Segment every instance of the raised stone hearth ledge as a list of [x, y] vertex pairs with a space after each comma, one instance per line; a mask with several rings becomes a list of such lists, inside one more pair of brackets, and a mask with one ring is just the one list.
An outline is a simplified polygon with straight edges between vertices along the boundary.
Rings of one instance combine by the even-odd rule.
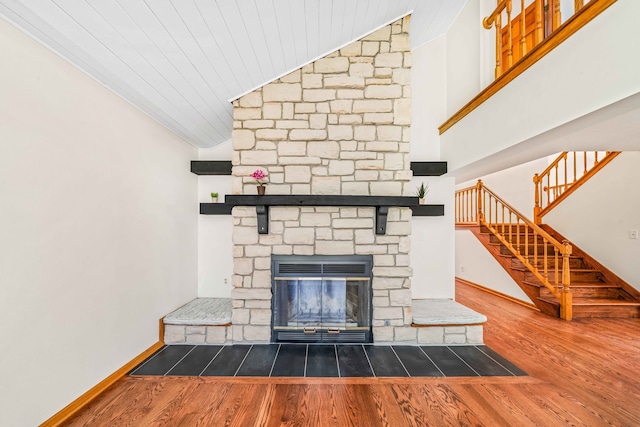
[[[483, 323], [487, 320], [486, 316], [476, 312], [461, 304], [449, 299], [429, 299], [425, 300], [412, 300], [413, 326], [418, 329], [417, 343], [423, 345], [467, 345], [471, 344], [476, 345], [483, 344]], [[164, 337], [167, 344], [219, 344], [232, 342], [231, 333], [232, 304], [230, 298], [197, 298], [164, 317], [165, 331]], [[270, 297], [270, 292], [265, 292], [265, 296]]]
[[412, 300], [413, 326], [418, 327], [418, 344], [447, 345], [458, 344], [462, 345], [475, 344], [483, 344], [483, 324], [488, 320], [485, 316], [455, 301], [447, 299]]
[[197, 298], [164, 317], [165, 325], [171, 324], [176, 325], [227, 325], [231, 323], [232, 303], [231, 298]]
[[197, 298], [169, 314], [163, 319], [164, 327], [164, 343], [169, 344], [218, 344], [231, 342], [231, 333], [230, 329], [232, 310], [232, 300], [228, 298]]

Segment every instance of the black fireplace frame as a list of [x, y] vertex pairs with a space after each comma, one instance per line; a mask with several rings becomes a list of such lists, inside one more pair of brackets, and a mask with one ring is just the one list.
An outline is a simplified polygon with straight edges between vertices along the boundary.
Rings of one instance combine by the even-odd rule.
[[[323, 343], [327, 342], [338, 343], [373, 343], [372, 329], [373, 317], [373, 290], [372, 286], [373, 276], [373, 255], [271, 255], [271, 281], [272, 291], [271, 342], [290, 342]], [[276, 302], [275, 281], [277, 277], [301, 277], [301, 275], [311, 275], [322, 278], [344, 278], [347, 274], [351, 277], [354, 273], [363, 278], [368, 278], [368, 314], [369, 324], [352, 329], [333, 330], [327, 329], [316, 329], [313, 333], [305, 332], [304, 328], [298, 329], [280, 330], [275, 328]], [[359, 266], [357, 272], [353, 271], [354, 266]]]

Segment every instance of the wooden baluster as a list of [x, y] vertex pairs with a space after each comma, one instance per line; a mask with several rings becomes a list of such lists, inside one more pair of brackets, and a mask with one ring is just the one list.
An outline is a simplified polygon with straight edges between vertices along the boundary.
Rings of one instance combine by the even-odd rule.
[[572, 252], [572, 248], [568, 241], [565, 240], [562, 242], [564, 247], [563, 252], [562, 284], [561, 301], [561, 318], [568, 321], [572, 320], [572, 296], [570, 288], [570, 265], [569, 258]]
[[559, 289], [561, 285], [560, 286], [559, 277], [559, 267], [560, 269], [559, 261], [558, 257], [559, 251], [557, 247], [554, 247], [554, 280], [556, 289]]
[[533, 240], [534, 248], [533, 263], [536, 268], [537, 268], [538, 253], [537, 244], [538, 240], [537, 239], [538, 236], [536, 231], [535, 230], [531, 230], [533, 231]]
[[507, 0], [506, 6], [507, 22], [507, 62], [505, 70], [508, 70], [513, 64], [513, 55], [512, 24], [511, 20], [512, 2], [511, 0]]
[[555, 172], [555, 182], [553, 194], [554, 196], [554, 201], [558, 196], [557, 192], [558, 188], [558, 167], [557, 164], [554, 168]]
[[524, 226], [525, 225], [524, 229], [525, 231], [525, 241], [524, 245], [525, 249], [525, 255], [528, 259], [529, 253], [529, 247], [528, 249], [529, 244], [528, 233], [529, 227], [528, 227], [525, 222]]
[[583, 175], [587, 173], [587, 154], [588, 154], [585, 150], [583, 153], [583, 164], [584, 168]]
[[573, 164], [574, 174], [573, 181], [575, 182], [577, 179], [577, 154], [574, 150], [573, 155]]
[[567, 163], [567, 152], [565, 152], [563, 156], [564, 166], [564, 184], [560, 191], [561, 195], [567, 188], [567, 168], [568, 170]]
[[[543, 264], [544, 277], [548, 277], [548, 262], [549, 264], [548, 258], [548, 254], [547, 245], [545, 244], [543, 251], [544, 255], [543, 258], [544, 266]], [[557, 249], [556, 252], [556, 264], [554, 265], [557, 265]]]
[[594, 158], [594, 168], [598, 163], [598, 151], [595, 151]]
[[551, 202], [551, 196], [550, 191], [551, 183], [550, 179], [551, 175], [550, 176], [551, 172], [550, 170], [548, 175], [547, 173], [547, 184], [546, 188], [547, 192], [547, 196], [546, 200], [545, 207], [549, 205]]
[[503, 70], [502, 65], [502, 33], [501, 18], [501, 14], [498, 14], [495, 19], [496, 33], [496, 59], [495, 78], [497, 78], [501, 75]]
[[574, 14], [578, 12], [584, 5], [584, 1], [582, 0], [574, 0]]
[[541, 224], [540, 212], [542, 209], [540, 205], [541, 193], [540, 178], [538, 174], [536, 173], [533, 178], [534, 186], [535, 186], [534, 193], [534, 224]]
[[470, 207], [469, 199], [470, 197], [470, 193], [465, 191], [465, 195], [463, 203], [463, 210], [464, 214], [465, 222], [472, 222], [475, 215], [471, 212]]
[[521, 6], [520, 23], [519, 21], [520, 27], [520, 54], [519, 58], [524, 57], [527, 52], [526, 43], [526, 29], [525, 12], [526, 10], [525, 5], [525, 1], [521, 0]]
[[553, 5], [552, 12], [552, 31], [555, 31], [561, 24], [561, 15], [560, 0], [549, 0], [552, 5]]
[[483, 219], [483, 214], [482, 209], [483, 211], [482, 198], [482, 181], [480, 180], [479, 179], [476, 185], [477, 199], [477, 218], [478, 224], [481, 224], [481, 220]]
[[543, 18], [544, 14], [544, 6], [542, 0], [535, 0], [535, 22], [534, 41], [533, 43], [534, 47], [541, 43], [544, 38]]
[[461, 214], [465, 223], [470, 221], [470, 219], [468, 204], [469, 192], [465, 190], [464, 196], [461, 200]]

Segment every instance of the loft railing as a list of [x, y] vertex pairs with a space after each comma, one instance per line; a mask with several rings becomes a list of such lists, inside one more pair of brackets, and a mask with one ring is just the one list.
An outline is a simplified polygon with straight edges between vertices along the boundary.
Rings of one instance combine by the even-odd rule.
[[580, 152], [562, 152], [541, 174], [535, 174], [533, 181], [535, 186], [534, 195], [534, 221], [537, 225], [542, 223], [542, 218], [568, 196], [618, 155], [620, 152], [610, 152], [582, 151]]
[[559, 242], [541, 228], [503, 200], [492, 191], [483, 185], [480, 179], [476, 186], [470, 187], [456, 191], [455, 198], [455, 219], [457, 225], [480, 225], [486, 227], [531, 272], [560, 302], [560, 318], [567, 320], [572, 320], [572, 296], [570, 288], [570, 266], [569, 259], [572, 252], [572, 247], [567, 241]]
[[[553, 33], [562, 24], [561, 13], [561, 0], [503, 0], [498, 0], [497, 5], [493, 12], [483, 20], [483, 27], [488, 30], [495, 26], [496, 42], [496, 57], [495, 78], [499, 77], [515, 63], [543, 41], [546, 37]], [[574, 0], [573, 5], [575, 15], [584, 7], [584, 0]], [[519, 9], [520, 13], [512, 18], [515, 3]]]
[[[561, 23], [559, 11], [560, 1], [544, 0], [508, 1], [512, 13], [514, 4], [525, 10], [524, 19], [520, 14], [512, 19], [507, 16], [507, 0], [498, 0], [498, 7], [482, 21], [487, 29], [496, 27], [496, 57], [495, 80], [444, 122], [438, 129], [442, 135], [538, 61], [543, 58], [566, 40], [585, 26], [618, 0], [604, 0], [574, 1], [573, 6], [576, 13]], [[541, 13], [540, 3], [548, 5], [546, 13], [543, 5]], [[513, 65], [509, 67], [505, 66], [509, 61]], [[525, 35], [523, 44], [521, 34]], [[510, 24], [503, 26], [504, 21]]]

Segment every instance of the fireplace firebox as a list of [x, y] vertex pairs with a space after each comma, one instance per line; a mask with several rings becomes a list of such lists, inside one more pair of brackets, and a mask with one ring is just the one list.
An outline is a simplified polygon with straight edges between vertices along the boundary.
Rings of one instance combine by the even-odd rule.
[[373, 259], [371, 255], [327, 256], [274, 256], [272, 258], [272, 314], [272, 342], [334, 342], [367, 343], [372, 342], [371, 323], [372, 312], [371, 301], [372, 292], [371, 287]]

